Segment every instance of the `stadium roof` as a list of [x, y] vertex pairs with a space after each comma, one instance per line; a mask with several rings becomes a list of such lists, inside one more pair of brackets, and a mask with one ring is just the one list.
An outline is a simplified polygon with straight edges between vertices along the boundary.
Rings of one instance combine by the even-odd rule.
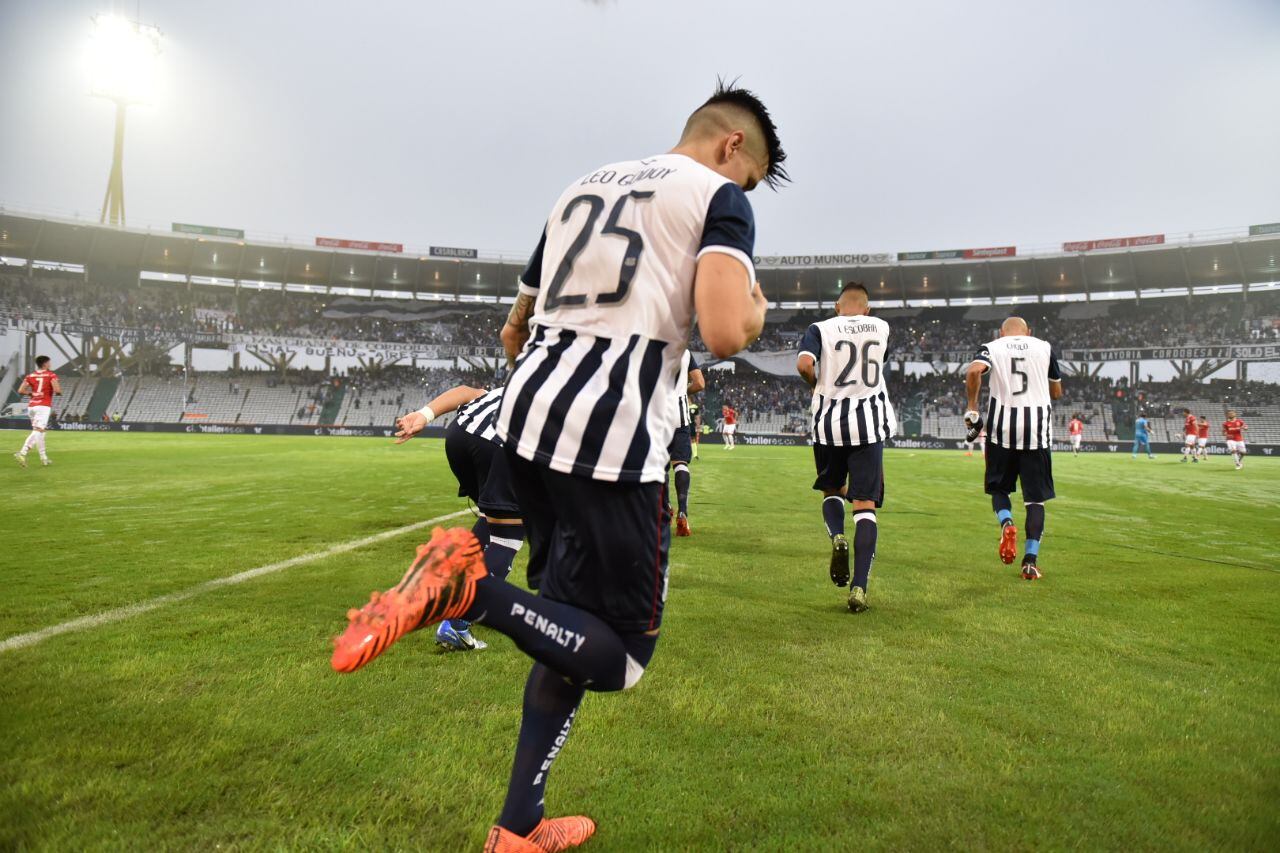
[[[805, 256], [759, 259], [758, 277], [772, 302], [832, 302], [841, 285], [853, 280], [864, 283], [875, 301], [1031, 301], [1192, 288], [1226, 288], [1280, 282], [1280, 233], [1251, 236], [1242, 234], [1126, 248], [1020, 256], [897, 261], [888, 256]], [[484, 255], [466, 259], [432, 257], [426, 252], [382, 252], [107, 226], [78, 221], [0, 211], [0, 257], [30, 262], [88, 268], [97, 276], [126, 280], [163, 274], [181, 280], [307, 285], [324, 289], [355, 289], [420, 294], [437, 297], [495, 299], [513, 296], [524, 257]], [[832, 258], [857, 262], [821, 263]]]

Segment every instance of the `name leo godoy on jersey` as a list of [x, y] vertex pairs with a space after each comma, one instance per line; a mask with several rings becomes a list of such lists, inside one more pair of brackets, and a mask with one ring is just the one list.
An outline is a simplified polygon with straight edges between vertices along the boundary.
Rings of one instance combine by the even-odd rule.
[[888, 440], [896, 432], [896, 414], [887, 394], [883, 367], [888, 346], [889, 325], [884, 319], [867, 315], [832, 317], [810, 325], [801, 341], [800, 352], [814, 358], [817, 381], [813, 390], [810, 415], [810, 438], [814, 443], [838, 446], [872, 444]]
[[745, 266], [743, 287], [750, 290], [753, 280], [754, 217], [742, 187], [681, 153], [601, 166], [569, 186], [557, 200], [520, 284], [520, 294], [535, 297], [530, 337], [510, 376], [497, 421], [498, 434], [517, 455], [557, 471], [604, 481], [661, 482], [665, 477], [668, 447], [680, 417], [677, 380], [693, 321], [693, 286], [698, 258], [711, 251], [729, 254]]

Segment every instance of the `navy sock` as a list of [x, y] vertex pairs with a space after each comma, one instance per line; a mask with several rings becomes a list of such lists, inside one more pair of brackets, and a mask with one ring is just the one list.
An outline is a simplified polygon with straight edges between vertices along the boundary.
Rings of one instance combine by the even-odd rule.
[[1028, 503], [1025, 507], [1026, 512], [1025, 541], [1025, 562], [1035, 563], [1037, 557], [1045, 526], [1045, 506], [1041, 503]]
[[484, 551], [484, 561], [489, 574], [504, 581], [510, 572], [514, 559], [522, 544], [525, 536], [523, 523], [492, 523], [489, 527], [490, 536], [489, 543]]
[[533, 831], [544, 815], [543, 803], [546, 779], [553, 761], [563, 747], [586, 688], [571, 683], [541, 663], [535, 663], [526, 683], [520, 732], [506, 798], [498, 824], [510, 831], [523, 836]]
[[1011, 501], [1008, 494], [992, 494], [992, 506], [1002, 527], [1012, 523]]
[[878, 528], [875, 509], [869, 510], [856, 510], [853, 517], [855, 526], [853, 546], [854, 554], [854, 572], [852, 586], [860, 587], [864, 590], [868, 589], [869, 576], [875, 556]]
[[575, 683], [596, 691], [610, 691], [624, 689], [629, 671], [628, 652], [620, 635], [598, 617], [570, 605], [541, 598], [490, 575], [477, 581], [474, 603], [464, 616], [468, 621], [481, 623], [510, 637], [520, 649], [535, 660], [549, 667]]
[[828, 534], [831, 537], [844, 533], [844, 513], [845, 501], [843, 497], [839, 495], [825, 497], [821, 507]]
[[683, 463], [677, 463], [674, 469], [675, 473], [674, 477], [677, 496], [678, 508], [679, 512], [687, 515], [688, 509], [688, 501], [691, 479], [690, 473], [688, 467]]
[[488, 547], [490, 537], [489, 526], [486, 518], [481, 515], [476, 521], [471, 530], [478, 540], [482, 548]]

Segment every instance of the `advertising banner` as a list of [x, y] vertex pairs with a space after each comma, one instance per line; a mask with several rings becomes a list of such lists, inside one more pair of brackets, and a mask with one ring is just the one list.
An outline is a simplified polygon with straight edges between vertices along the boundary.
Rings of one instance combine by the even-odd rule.
[[756, 267], [802, 267], [825, 266], [849, 266], [890, 263], [893, 259], [892, 253], [851, 253], [849, 254], [771, 256], [754, 256], [753, 261]]
[[377, 252], [402, 253], [404, 249], [403, 244], [352, 240], [334, 238], [316, 237], [315, 242], [318, 247], [352, 249]]
[[478, 256], [478, 251], [473, 248], [441, 247], [434, 246], [429, 247], [429, 256], [436, 258], [467, 259], [476, 259]]
[[172, 223], [172, 232], [237, 239], [244, 239], [245, 235], [244, 230], [182, 223]]
[[1112, 249], [1164, 244], [1166, 235], [1160, 234], [1142, 236], [1096, 240], [1066, 242], [1061, 245], [1064, 252], [1084, 252], [1105, 249]]
[[1280, 234], [1280, 223], [1266, 223], [1268, 224], [1251, 225], [1249, 228], [1249, 236], [1255, 236], [1273, 234]]
[[899, 261], [939, 260], [960, 259], [978, 259], [994, 257], [1005, 257], [1016, 256], [1016, 247], [992, 247], [946, 250], [919, 251], [913, 252], [900, 252], [897, 256]]

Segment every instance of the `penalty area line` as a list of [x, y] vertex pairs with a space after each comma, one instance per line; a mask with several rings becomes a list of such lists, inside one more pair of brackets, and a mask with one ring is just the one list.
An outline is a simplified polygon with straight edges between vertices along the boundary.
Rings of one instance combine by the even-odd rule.
[[9, 637], [0, 642], [0, 653], [32, 646], [57, 635], [86, 630], [137, 616], [173, 604], [185, 601], [207, 592], [224, 587], [235, 585], [297, 566], [345, 553], [464, 515], [472, 514], [470, 509], [463, 509], [323, 549], [243, 571], [235, 574], [206, 581], [184, 590], [159, 596], [129, 605], [78, 618], [35, 631]]

